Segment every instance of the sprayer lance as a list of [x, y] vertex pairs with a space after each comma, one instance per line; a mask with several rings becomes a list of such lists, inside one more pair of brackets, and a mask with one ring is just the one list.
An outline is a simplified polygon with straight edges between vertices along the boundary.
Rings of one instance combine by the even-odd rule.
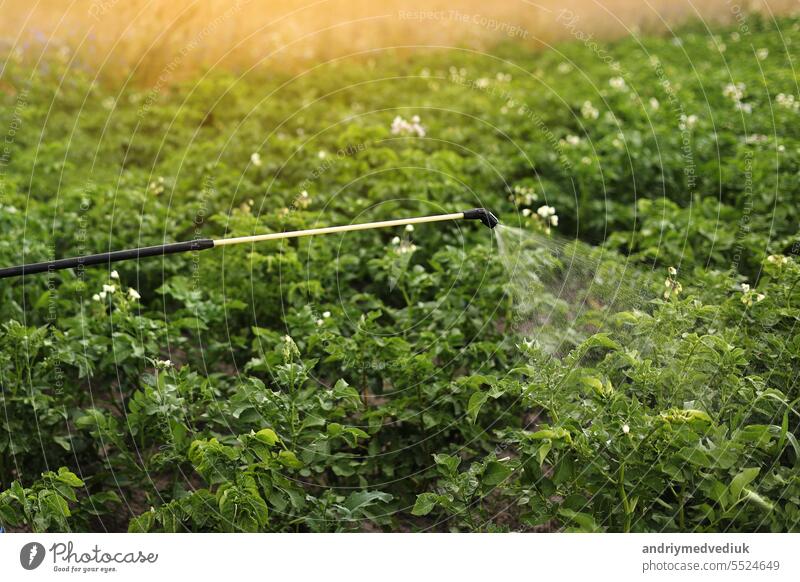
[[87, 266], [109, 264], [115, 262], [194, 251], [199, 251], [224, 246], [337, 233], [443, 221], [465, 219], [479, 220], [489, 228], [494, 228], [499, 222], [494, 214], [482, 207], [463, 212], [430, 216], [328, 227], [221, 239], [202, 239], [124, 250], [60, 259], [52, 261], [27, 264], [0, 269], [0, 278], [6, 278]]

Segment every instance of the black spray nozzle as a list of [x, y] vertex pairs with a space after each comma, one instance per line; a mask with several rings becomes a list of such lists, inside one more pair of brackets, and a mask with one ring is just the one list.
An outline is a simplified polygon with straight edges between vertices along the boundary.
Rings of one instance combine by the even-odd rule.
[[499, 222], [498, 218], [490, 211], [484, 208], [476, 208], [464, 212], [463, 214], [465, 219], [478, 219], [486, 226], [492, 230]]

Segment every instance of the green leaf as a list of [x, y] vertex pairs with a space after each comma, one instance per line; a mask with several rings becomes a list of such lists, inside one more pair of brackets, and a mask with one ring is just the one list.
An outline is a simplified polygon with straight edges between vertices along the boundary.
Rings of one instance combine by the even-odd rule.
[[553, 482], [558, 485], [572, 479], [575, 472], [573, 459], [569, 456], [562, 456], [555, 470], [553, 477]]
[[286, 450], [282, 450], [278, 456], [278, 460], [286, 467], [298, 469], [303, 467], [303, 463], [297, 458], [294, 452]]
[[481, 408], [488, 398], [488, 393], [479, 391], [472, 394], [468, 402], [467, 411], [467, 415], [471, 424], [475, 423]]
[[738, 452], [735, 446], [729, 440], [708, 451], [708, 453], [712, 459], [714, 468], [718, 468], [727, 470], [734, 466], [738, 460]]
[[361, 429], [354, 427], [347, 427], [343, 432], [343, 437], [348, 444], [353, 447], [358, 446], [358, 438], [368, 439], [369, 435]]
[[605, 348], [614, 351], [621, 350], [621, 345], [611, 339], [607, 333], [598, 333], [588, 338], [569, 354], [568, 359], [571, 362], [579, 362], [587, 352], [594, 348]]
[[705, 412], [701, 410], [691, 409], [671, 409], [661, 413], [660, 417], [665, 421], [673, 424], [690, 423], [688, 424], [700, 423], [704, 424], [713, 422], [710, 416]]
[[75, 424], [78, 428], [85, 429], [104, 426], [104, 417], [102, 411], [95, 409], [90, 409], [85, 411], [85, 414], [79, 417], [75, 420]]
[[685, 447], [678, 451], [678, 456], [689, 463], [703, 467], [710, 467], [713, 463], [713, 462], [709, 455], [697, 446], [693, 447]]
[[556, 440], [566, 440], [567, 442], [571, 442], [571, 435], [566, 429], [558, 427], [560, 428], [546, 429], [540, 430], [529, 435], [529, 438], [533, 440], [541, 440], [545, 439]]
[[24, 506], [26, 502], [26, 498], [25, 491], [21, 484], [17, 481], [13, 481], [11, 485], [10, 490], [13, 496]]
[[482, 481], [483, 485], [490, 488], [498, 485], [507, 479], [513, 472], [511, 468], [505, 463], [497, 461], [490, 461], [486, 466], [483, 473]]
[[783, 450], [786, 443], [789, 423], [788, 414], [789, 410], [787, 409], [783, 415], [782, 421], [780, 429], [780, 434], [779, 438], [778, 447], [779, 455]]
[[72, 487], [82, 487], [85, 483], [65, 467], [61, 467], [58, 471], [57, 480], [68, 485]]
[[589, 376], [585, 376], [580, 379], [580, 382], [587, 386], [592, 388], [599, 393], [602, 393], [604, 385], [600, 379], [595, 377]]
[[264, 428], [255, 433], [254, 438], [260, 442], [267, 445], [271, 447], [278, 443], [279, 439], [277, 435], [274, 430], [268, 428]]
[[732, 500], [734, 501], [739, 499], [743, 489], [757, 477], [760, 471], [760, 468], [746, 468], [733, 478], [730, 484], [730, 491]]
[[542, 466], [546, 458], [552, 447], [552, 442], [545, 442], [538, 448], [537, 455], [540, 468]]
[[423, 493], [418, 495], [414, 506], [411, 513], [416, 516], [423, 516], [428, 514], [432, 511], [436, 504], [439, 496], [433, 493]]
[[3, 504], [0, 500], [0, 523], [3, 523], [7, 525], [18, 526], [21, 522], [21, 518], [18, 512], [10, 505]]
[[40, 309], [45, 307], [50, 299], [51, 294], [49, 290], [42, 293], [37, 300], [34, 305], [34, 309]]
[[768, 500], [754, 491], [750, 489], [744, 488], [744, 495], [747, 500], [755, 503], [765, 509], [771, 512], [774, 508], [774, 505]]
[[67, 524], [65, 518], [71, 515], [67, 502], [59, 495], [53, 491], [41, 491], [39, 495], [39, 506], [43, 519], [53, 519], [63, 525]]
[[582, 531], [591, 532], [601, 532], [602, 530], [591, 515], [583, 512], [576, 511], [563, 507], [557, 512], [567, 520], [576, 523]]
[[384, 503], [391, 501], [394, 497], [390, 494], [378, 491], [361, 491], [351, 494], [343, 504], [351, 513], [379, 502]]
[[53, 436], [53, 441], [67, 451], [71, 451], [72, 447], [70, 438], [65, 436], [60, 436], [56, 435], [58, 436]]
[[743, 441], [758, 447], [763, 447], [769, 444], [772, 438], [771, 429], [770, 425], [749, 425], [744, 427], [736, 433], [737, 440]]
[[345, 405], [354, 409], [361, 407], [362, 403], [361, 398], [357, 390], [349, 385], [344, 379], [339, 379], [334, 386], [333, 390], [333, 394], [336, 399], [342, 400]]
[[350, 427], [346, 429], [347, 433], [352, 435], [358, 438], [369, 438], [369, 434], [363, 430], [356, 427]]
[[459, 457], [443, 454], [434, 454], [434, 462], [441, 468], [445, 470], [445, 474], [452, 474], [456, 472], [461, 460]]
[[155, 524], [155, 511], [148, 511], [140, 515], [131, 519], [128, 526], [128, 533], [145, 533], [151, 531], [151, 530]]

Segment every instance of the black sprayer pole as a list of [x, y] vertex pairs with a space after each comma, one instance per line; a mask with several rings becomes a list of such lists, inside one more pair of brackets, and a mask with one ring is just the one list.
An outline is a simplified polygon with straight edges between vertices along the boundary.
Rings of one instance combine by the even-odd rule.
[[208, 249], [214, 247], [214, 241], [210, 239], [197, 240], [145, 247], [61, 259], [48, 262], [42, 262], [22, 265], [0, 269], [0, 278], [12, 277], [94, 265], [99, 265], [128, 260]]
[[108, 265], [115, 262], [187, 252], [204, 250], [222, 246], [300, 237], [405, 225], [461, 219], [477, 219], [490, 228], [494, 228], [498, 223], [496, 216], [486, 209], [478, 208], [458, 213], [365, 223], [311, 229], [213, 240], [204, 239], [109, 252], [28, 264], [0, 269], [0, 279], [94, 265]]

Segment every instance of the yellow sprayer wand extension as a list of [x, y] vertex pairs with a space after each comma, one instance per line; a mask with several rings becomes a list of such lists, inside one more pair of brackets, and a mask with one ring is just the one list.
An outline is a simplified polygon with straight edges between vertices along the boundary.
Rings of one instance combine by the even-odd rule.
[[448, 214], [336, 226], [220, 239], [202, 239], [158, 245], [62, 259], [52, 261], [27, 264], [0, 269], [0, 279], [72, 268], [82, 268], [86, 266], [108, 264], [121, 261], [186, 252], [204, 250], [224, 246], [345, 232], [452, 220], [467, 219], [477, 219], [490, 228], [494, 228], [498, 223], [496, 216], [486, 209], [478, 208], [463, 212]]

